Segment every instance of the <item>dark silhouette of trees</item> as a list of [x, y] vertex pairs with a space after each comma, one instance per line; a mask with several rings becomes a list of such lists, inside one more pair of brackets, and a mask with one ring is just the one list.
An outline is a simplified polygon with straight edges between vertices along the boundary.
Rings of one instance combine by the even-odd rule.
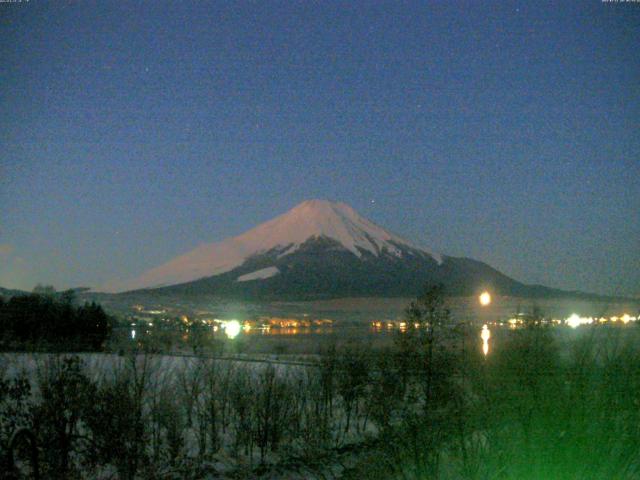
[[132, 359], [126, 367], [115, 372], [114, 378], [104, 382], [97, 389], [94, 400], [89, 408], [86, 422], [93, 440], [90, 451], [93, 459], [97, 464], [115, 464], [120, 478], [127, 480], [135, 478], [136, 474], [146, 459], [144, 454], [149, 428], [145, 425], [144, 398], [148, 374], [146, 365], [141, 368], [131, 363], [137, 360]]
[[8, 301], [0, 301], [0, 344], [7, 348], [27, 348], [41, 345], [58, 349], [72, 348], [76, 349], [99, 350], [111, 331], [113, 321], [104, 311], [101, 306], [93, 303], [76, 306], [75, 295], [71, 290], [57, 294], [31, 294], [11, 297]]
[[40, 398], [33, 408], [33, 426], [39, 444], [48, 446], [44, 451], [44, 461], [54, 478], [65, 478], [75, 470], [72, 459], [73, 453], [83, 449], [85, 440], [81, 434], [81, 425], [87, 409], [95, 395], [95, 385], [87, 375], [85, 366], [78, 356], [63, 358], [54, 357], [46, 360], [44, 366], [38, 373], [38, 385]]

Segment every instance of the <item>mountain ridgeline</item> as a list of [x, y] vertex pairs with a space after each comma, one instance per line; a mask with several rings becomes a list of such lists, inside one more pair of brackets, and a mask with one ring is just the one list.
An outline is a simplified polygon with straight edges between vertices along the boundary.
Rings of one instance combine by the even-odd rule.
[[273, 300], [311, 299], [372, 296], [385, 297], [416, 296], [426, 283], [442, 283], [450, 295], [473, 295], [486, 288], [500, 294], [522, 297], [540, 297], [575, 296], [576, 292], [566, 292], [536, 285], [526, 285], [507, 276], [486, 264], [472, 259], [433, 254], [406, 241], [361, 216], [347, 205], [320, 200], [310, 200], [302, 203], [288, 212], [241, 235], [218, 243], [202, 245], [191, 251], [143, 274], [136, 279], [120, 286], [117, 291], [142, 291], [163, 295], [209, 295], [225, 297]]

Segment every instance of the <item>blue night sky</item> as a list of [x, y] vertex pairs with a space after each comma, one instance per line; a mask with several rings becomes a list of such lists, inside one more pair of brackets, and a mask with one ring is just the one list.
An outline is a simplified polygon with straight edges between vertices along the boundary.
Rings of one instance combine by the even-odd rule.
[[479, 259], [524, 282], [603, 293], [640, 295], [640, 3], [608, 4], [597, 0], [574, 2], [214, 2], [46, 2], [34, 0], [26, 3], [0, 3], [0, 286], [30, 289], [38, 282], [57, 286], [98, 286], [115, 279], [132, 277], [198, 245], [238, 234], [312, 197], [344, 201], [375, 222], [430, 250]]

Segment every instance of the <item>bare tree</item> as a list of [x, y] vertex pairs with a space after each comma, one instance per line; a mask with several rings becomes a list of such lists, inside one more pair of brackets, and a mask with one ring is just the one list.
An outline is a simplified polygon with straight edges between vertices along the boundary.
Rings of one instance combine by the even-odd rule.
[[72, 454], [75, 449], [84, 448], [85, 439], [80, 433], [81, 424], [86, 417], [85, 413], [95, 393], [95, 386], [86, 373], [84, 363], [76, 356], [56, 356], [47, 358], [37, 369], [39, 400], [35, 405], [33, 411], [33, 423], [39, 445], [44, 447], [43, 459], [50, 473], [59, 478], [65, 478], [76, 466], [72, 465]]
[[267, 447], [273, 451], [277, 450], [279, 444], [287, 427], [291, 405], [291, 397], [287, 382], [278, 376], [275, 367], [269, 363], [259, 374], [256, 387], [254, 406], [255, 412], [254, 416], [255, 420], [254, 431], [256, 444], [260, 450], [260, 460], [264, 463]]

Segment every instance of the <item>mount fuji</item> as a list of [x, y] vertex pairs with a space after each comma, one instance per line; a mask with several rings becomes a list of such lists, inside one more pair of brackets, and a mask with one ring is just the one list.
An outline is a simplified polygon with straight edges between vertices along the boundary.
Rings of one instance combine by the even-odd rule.
[[526, 285], [510, 278], [486, 264], [472, 259], [435, 254], [418, 247], [361, 216], [348, 205], [321, 200], [307, 200], [287, 212], [240, 235], [217, 243], [204, 244], [119, 286], [116, 291], [145, 291], [162, 294], [204, 295], [272, 299], [304, 299], [361, 296], [404, 296], [417, 294], [426, 283], [443, 283], [450, 294], [468, 295], [487, 288], [497, 293], [516, 296], [544, 296], [568, 293], [540, 286]]

